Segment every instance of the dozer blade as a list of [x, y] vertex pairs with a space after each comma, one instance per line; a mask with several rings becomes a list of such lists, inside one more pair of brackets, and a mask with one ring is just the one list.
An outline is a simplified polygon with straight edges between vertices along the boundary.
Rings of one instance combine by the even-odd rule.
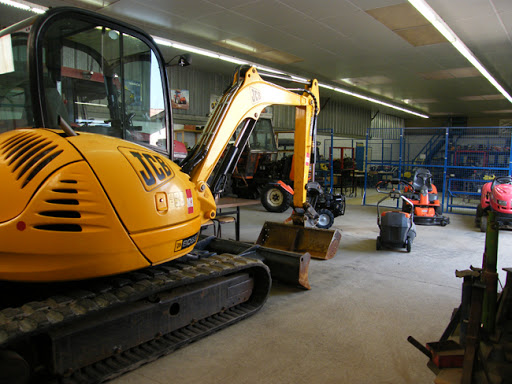
[[331, 230], [315, 228], [307, 228], [302, 226], [273, 222], [265, 222], [256, 243], [265, 247], [287, 251], [302, 253], [308, 252], [313, 258], [322, 259], [331, 259], [336, 254], [341, 238], [341, 232], [338, 230]]
[[205, 250], [218, 253], [227, 253], [246, 257], [260, 260], [269, 267], [272, 278], [287, 284], [296, 285], [307, 289], [311, 289], [308, 279], [308, 271], [311, 255], [306, 252], [301, 254], [299, 253], [280, 250], [238, 241], [222, 239], [211, 236], [200, 239], [196, 245], [195, 249], [200, 250]]

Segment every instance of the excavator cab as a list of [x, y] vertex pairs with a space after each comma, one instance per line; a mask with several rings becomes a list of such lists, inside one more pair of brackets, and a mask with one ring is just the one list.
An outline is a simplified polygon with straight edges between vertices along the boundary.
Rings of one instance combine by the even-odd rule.
[[[1, 131], [28, 126], [60, 129], [59, 117], [72, 127], [73, 131], [98, 133], [127, 140], [161, 152], [169, 152], [169, 130], [168, 101], [162, 85], [166, 76], [165, 69], [157, 59], [154, 46], [141, 36], [126, 33], [118, 26], [107, 27], [90, 18], [85, 17], [78, 19], [55, 16], [46, 26], [32, 25], [40, 19], [33, 18], [4, 30], [2, 39], [10, 40], [12, 49], [8, 52], [10, 68], [5, 68], [0, 75], [1, 102], [3, 111], [9, 110], [0, 117]], [[33, 29], [38, 30], [37, 36], [33, 35], [29, 38], [34, 40], [35, 48], [28, 51], [29, 33]], [[30, 71], [29, 76], [25, 75], [28, 67]]]

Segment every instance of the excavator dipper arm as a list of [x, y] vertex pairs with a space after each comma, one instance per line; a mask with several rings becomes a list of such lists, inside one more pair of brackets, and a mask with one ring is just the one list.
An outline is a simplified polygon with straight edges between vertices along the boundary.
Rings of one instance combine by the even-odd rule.
[[[248, 119], [257, 120], [265, 107], [272, 105], [282, 105], [295, 106], [295, 139], [294, 154], [296, 161], [294, 162], [295, 186], [293, 203], [294, 207], [302, 208], [306, 202], [306, 190], [305, 186], [308, 180], [309, 166], [312, 148], [312, 136], [319, 110], [318, 102], [319, 98], [318, 82], [314, 79], [302, 90], [289, 90], [261, 79], [255, 67], [241, 66], [235, 73], [233, 82], [229, 90], [223, 96], [208, 123], [200, 140], [182, 166], [183, 170], [191, 175], [191, 181], [200, 186], [205, 184], [214, 170], [236, 129], [243, 121]], [[241, 138], [249, 135], [240, 135], [234, 145], [241, 151], [245, 145]]]

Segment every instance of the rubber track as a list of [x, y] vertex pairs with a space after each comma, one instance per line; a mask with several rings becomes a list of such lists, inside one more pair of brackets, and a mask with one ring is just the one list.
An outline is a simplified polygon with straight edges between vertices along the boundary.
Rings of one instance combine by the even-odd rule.
[[[172, 352], [186, 345], [243, 319], [259, 309], [260, 308], [246, 304], [242, 304], [224, 312], [205, 319], [176, 331], [170, 333], [159, 338], [143, 344], [94, 364], [86, 367], [68, 377], [63, 378], [60, 383], [65, 384], [82, 384], [101, 383], [112, 379]], [[53, 383], [57, 384], [59, 381], [54, 381]]]
[[[264, 268], [269, 276], [268, 267], [259, 260], [227, 254], [215, 255], [205, 257], [191, 254], [175, 261], [112, 278], [95, 281], [83, 289], [74, 291], [67, 295], [54, 296], [42, 301], [31, 302], [17, 308], [7, 308], [0, 311], [0, 347], [6, 347], [10, 344], [30, 336], [47, 332], [51, 329], [108, 309], [127, 304], [164, 291], [253, 268]], [[71, 376], [62, 379], [62, 383], [100, 383], [144, 364], [241, 319], [258, 310], [265, 301], [265, 298], [256, 306], [245, 303], [181, 329], [82, 369]], [[270, 276], [267, 289], [270, 290]]]

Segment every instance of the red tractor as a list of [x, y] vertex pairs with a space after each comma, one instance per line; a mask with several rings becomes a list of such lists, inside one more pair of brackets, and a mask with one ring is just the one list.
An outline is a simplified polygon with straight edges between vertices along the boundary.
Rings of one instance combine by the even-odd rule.
[[[404, 190], [405, 197], [411, 201], [414, 207], [414, 223], [421, 225], [437, 225], [446, 226], [451, 220], [447, 217], [442, 215], [442, 210], [436, 186], [432, 182], [432, 174], [427, 168], [418, 168], [415, 172], [412, 182], [407, 185]], [[404, 211], [410, 213], [412, 208], [408, 203], [403, 208]]]
[[496, 221], [500, 227], [507, 227], [512, 225], [512, 176], [501, 176], [495, 178], [492, 182], [485, 183], [482, 189], [480, 203], [477, 208], [475, 220], [475, 224], [480, 227], [481, 232], [485, 232], [487, 228], [488, 218], [488, 212], [491, 210], [495, 212]]

